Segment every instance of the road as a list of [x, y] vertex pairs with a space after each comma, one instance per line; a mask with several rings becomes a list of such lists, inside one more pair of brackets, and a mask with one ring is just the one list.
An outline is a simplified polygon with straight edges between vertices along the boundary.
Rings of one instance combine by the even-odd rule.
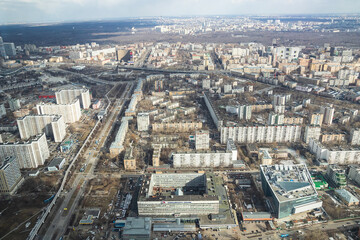
[[[114, 124], [124, 105], [126, 99], [128, 98], [132, 88], [133, 82], [126, 85], [125, 90], [120, 98], [115, 100], [114, 106], [112, 111], [109, 111], [110, 115], [106, 118], [105, 123], [101, 126], [101, 130], [97, 134], [92, 140], [84, 152], [85, 164], [91, 167], [81, 174], [77, 174], [73, 183], [70, 187], [71, 190], [67, 193], [63, 193], [65, 198], [61, 205], [59, 209], [60, 209], [55, 215], [50, 226], [50, 227], [42, 238], [45, 240], [58, 239], [65, 234], [68, 225], [71, 217], [77, 208], [80, 198], [84, 195], [84, 191], [89, 180], [94, 177], [94, 170], [96, 166], [99, 159], [100, 152], [102, 148], [105, 144], [111, 130]], [[73, 197], [74, 199], [70, 209], [67, 209], [67, 213], [64, 214], [64, 209], [69, 207], [69, 203]], [[94, 143], [98, 140], [98, 144]]]

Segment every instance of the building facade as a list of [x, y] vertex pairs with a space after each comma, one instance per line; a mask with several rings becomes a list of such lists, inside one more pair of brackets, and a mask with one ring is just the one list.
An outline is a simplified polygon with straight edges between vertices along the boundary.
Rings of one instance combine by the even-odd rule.
[[26, 142], [18, 143], [20, 142], [12, 143], [7, 143], [9, 144], [4, 143], [0, 144], [0, 158], [3, 159], [7, 157], [15, 156], [19, 164], [20, 169], [27, 168], [36, 168], [40, 165], [43, 165], [45, 161], [50, 155], [46, 138], [44, 133], [31, 139]]
[[207, 152], [177, 152], [172, 154], [173, 158], [173, 167], [178, 168], [182, 168], [203, 167], [228, 167], [232, 165], [233, 155], [231, 151], [222, 151], [212, 152]]
[[58, 91], [55, 93], [56, 99], [56, 103], [59, 104], [68, 104], [72, 103], [75, 99], [79, 99], [80, 100], [80, 104], [83, 109], [87, 109], [90, 107], [91, 103], [91, 101], [89, 89], [86, 89], [83, 88], [79, 89], [65, 89]]
[[27, 116], [17, 119], [17, 123], [20, 134], [21, 139], [25, 140], [31, 137], [45, 132], [46, 136], [53, 137], [55, 142], [61, 142], [65, 138], [66, 132], [66, 127], [63, 116], [59, 115], [27, 115]]
[[22, 178], [18, 162], [15, 157], [10, 156], [12, 157], [7, 157], [3, 160], [0, 160], [0, 194], [11, 194], [15, 192], [23, 178]]
[[43, 103], [36, 106], [38, 114], [41, 115], [62, 115], [65, 123], [73, 123], [79, 121], [81, 117], [81, 112], [79, 99], [75, 99], [74, 101], [68, 104], [45, 104]]
[[137, 118], [137, 127], [138, 131], [148, 131], [149, 129], [150, 122], [149, 113], [138, 113]]
[[209, 135], [209, 131], [205, 130], [199, 130], [201, 131], [196, 131], [195, 138], [195, 149], [198, 150], [202, 150], [209, 149], [209, 142], [210, 140]]
[[298, 164], [296, 165], [260, 165], [260, 173], [262, 184], [262, 186], [265, 196], [272, 199], [271, 204], [273, 209], [277, 215], [277, 218], [282, 218], [287, 217], [293, 214], [299, 213], [322, 207], [322, 201], [318, 201], [318, 195], [310, 174], [305, 164]]
[[297, 125], [284, 125], [280, 126], [246, 126], [224, 127], [220, 127], [220, 139], [222, 144], [225, 144], [230, 137], [234, 142], [241, 143], [261, 143], [284, 142], [296, 142], [300, 141], [301, 131], [301, 126]]

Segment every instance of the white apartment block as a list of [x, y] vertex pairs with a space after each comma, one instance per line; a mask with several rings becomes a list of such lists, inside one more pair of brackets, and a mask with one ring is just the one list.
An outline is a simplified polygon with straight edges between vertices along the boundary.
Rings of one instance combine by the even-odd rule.
[[301, 125], [284, 125], [280, 126], [247, 126], [225, 127], [220, 127], [220, 139], [222, 144], [225, 144], [230, 137], [234, 142], [241, 143], [270, 143], [275, 142], [279, 143], [290, 142], [296, 142], [300, 141], [301, 133]]
[[232, 139], [228, 139], [227, 144], [227, 151], [233, 152], [232, 153], [232, 161], [237, 161], [237, 159], [238, 151], [236, 146], [233, 140]]
[[238, 113], [239, 119], [241, 119], [250, 120], [252, 115], [252, 106], [250, 105], [242, 105], [238, 107], [240, 108], [239, 109]]
[[72, 103], [66, 104], [46, 104], [42, 103], [37, 105], [37, 111], [39, 115], [62, 115], [64, 118], [64, 122], [67, 123], [73, 123], [81, 119], [81, 112], [79, 99], [74, 99]]
[[360, 145], [360, 129], [352, 129], [350, 135], [350, 144], [353, 145]]
[[301, 48], [299, 47], [278, 47], [274, 49], [274, 55], [275, 55], [279, 58], [286, 59], [290, 60], [297, 59], [301, 50]]
[[232, 165], [232, 152], [230, 151], [218, 151], [216, 152], [195, 152], [173, 153], [173, 166], [176, 168], [181, 168], [202, 167], [228, 167]]
[[89, 89], [82, 88], [80, 89], [66, 89], [58, 91], [55, 93], [56, 99], [56, 103], [59, 104], [69, 104], [73, 102], [74, 100], [78, 98], [80, 101], [81, 106], [83, 109], [87, 109], [90, 107], [91, 103], [90, 94]]
[[319, 139], [321, 135], [321, 127], [319, 126], [306, 126], [304, 134], [304, 139], [303, 139], [305, 143], [309, 143], [310, 139], [319, 140]]
[[284, 124], [284, 118], [285, 118], [283, 114], [271, 113], [269, 115], [268, 124], [271, 125], [280, 125]]
[[285, 105], [275, 105], [274, 107], [274, 111], [275, 113], [284, 114], [285, 112]]
[[211, 87], [211, 80], [209, 79], [206, 79], [202, 80], [202, 88], [205, 89], [210, 89]]
[[148, 131], [149, 129], [150, 122], [149, 113], [138, 113], [137, 118], [137, 127], [138, 131]]
[[286, 104], [286, 96], [284, 95], [274, 95], [273, 98], [273, 105], [276, 106], [281, 106]]
[[66, 132], [66, 125], [64, 121], [64, 117], [60, 115], [28, 115], [17, 119], [17, 123], [20, 134], [21, 139], [24, 140], [29, 139], [29, 138], [45, 132], [46, 136], [53, 138], [55, 142], [61, 142], [65, 138]]
[[360, 149], [347, 149], [339, 147], [328, 148], [323, 145], [318, 141], [313, 139], [310, 139], [309, 144], [309, 148], [312, 153], [315, 154], [317, 159], [319, 159], [326, 160], [328, 164], [337, 164], [341, 165], [354, 164], [359, 164], [360, 162]]
[[7, 157], [15, 156], [18, 161], [20, 168], [36, 168], [40, 165], [43, 165], [45, 161], [50, 155], [46, 138], [44, 133], [39, 135], [28, 141], [24, 142], [8, 143], [4, 143], [0, 144], [0, 158], [3, 159]]
[[201, 131], [196, 131], [195, 138], [195, 149], [198, 150], [205, 149], [209, 149], [209, 142], [210, 140], [209, 135], [209, 131], [205, 130], [199, 130]]

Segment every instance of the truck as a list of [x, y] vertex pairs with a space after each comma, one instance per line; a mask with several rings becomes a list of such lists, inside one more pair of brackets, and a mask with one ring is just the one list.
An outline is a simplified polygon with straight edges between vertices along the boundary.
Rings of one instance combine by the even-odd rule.
[[281, 234], [280, 237], [283, 238], [288, 237], [290, 235], [288, 234]]

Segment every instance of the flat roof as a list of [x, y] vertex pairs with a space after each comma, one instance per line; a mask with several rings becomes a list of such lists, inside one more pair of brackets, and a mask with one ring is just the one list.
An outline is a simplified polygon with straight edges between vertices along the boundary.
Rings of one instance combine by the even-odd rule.
[[272, 190], [279, 202], [290, 201], [297, 199], [314, 195], [317, 195], [316, 189], [309, 172], [305, 164], [298, 164], [296, 165], [261, 165], [260, 167], [261, 171], [265, 177], [265, 180]]

